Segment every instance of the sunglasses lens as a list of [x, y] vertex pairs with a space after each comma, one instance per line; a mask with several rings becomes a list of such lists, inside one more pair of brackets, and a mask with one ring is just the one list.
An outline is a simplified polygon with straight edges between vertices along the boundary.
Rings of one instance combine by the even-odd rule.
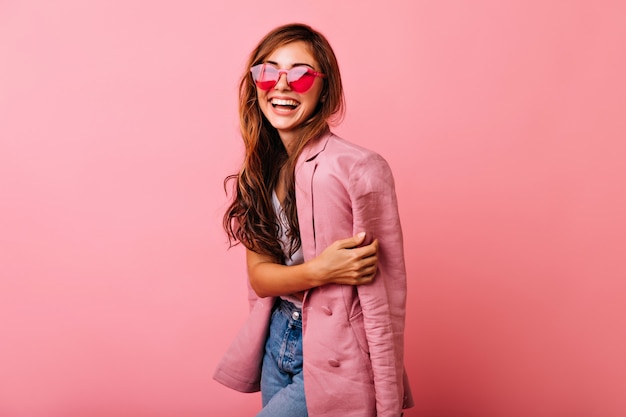
[[274, 67], [264, 64], [259, 64], [251, 68], [252, 76], [258, 88], [266, 91], [272, 88], [278, 82], [279, 76], [279, 72]]
[[295, 67], [290, 70], [288, 74], [288, 81], [289, 85], [294, 91], [298, 93], [302, 93], [310, 89], [314, 83], [315, 77], [308, 68], [304, 67]]

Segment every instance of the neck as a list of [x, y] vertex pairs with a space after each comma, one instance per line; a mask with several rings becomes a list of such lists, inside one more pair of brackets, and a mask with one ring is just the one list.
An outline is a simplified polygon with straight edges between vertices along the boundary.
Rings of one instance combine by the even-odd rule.
[[279, 135], [288, 155], [292, 156], [295, 151], [297, 141], [298, 133], [297, 131], [293, 132], [281, 132]]

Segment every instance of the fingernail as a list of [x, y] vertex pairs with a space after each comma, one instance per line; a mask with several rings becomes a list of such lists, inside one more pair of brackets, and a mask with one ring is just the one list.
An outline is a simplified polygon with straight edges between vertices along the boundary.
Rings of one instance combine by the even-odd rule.
[[364, 237], [366, 233], [365, 232], [361, 232], [357, 234], [357, 237], [360, 238]]

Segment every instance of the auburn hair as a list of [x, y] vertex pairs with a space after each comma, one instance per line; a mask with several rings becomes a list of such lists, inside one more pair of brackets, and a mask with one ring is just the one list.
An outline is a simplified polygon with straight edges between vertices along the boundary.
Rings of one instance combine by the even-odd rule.
[[[277, 183], [281, 169], [286, 169], [286, 196], [282, 203], [289, 227], [287, 251], [291, 257], [301, 245], [295, 198], [295, 188], [294, 169], [298, 156], [309, 141], [325, 133], [328, 129], [329, 122], [338, 122], [344, 115], [345, 103], [339, 68], [335, 54], [326, 38], [319, 32], [304, 24], [289, 24], [276, 28], [268, 33], [251, 52], [239, 86], [239, 107], [240, 129], [245, 148], [245, 156], [239, 173], [227, 176], [223, 184], [228, 194], [228, 184], [233, 182], [233, 200], [223, 216], [223, 226], [228, 236], [231, 248], [239, 242], [252, 251], [273, 256], [282, 263], [286, 259], [279, 239], [280, 227], [272, 202], [272, 193]], [[277, 49], [298, 40], [306, 43], [318, 65], [316, 69], [327, 76], [322, 79], [323, 85], [318, 104], [311, 116], [303, 123], [292, 154], [287, 153], [277, 131], [264, 116], [259, 106], [256, 86], [250, 72], [251, 67], [264, 61]]]

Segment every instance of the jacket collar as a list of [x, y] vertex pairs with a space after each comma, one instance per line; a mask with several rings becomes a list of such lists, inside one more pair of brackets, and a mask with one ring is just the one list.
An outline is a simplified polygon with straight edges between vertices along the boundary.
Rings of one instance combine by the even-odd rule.
[[328, 127], [322, 134], [315, 138], [310, 140], [306, 145], [301, 154], [299, 158], [299, 164], [311, 161], [315, 159], [319, 153], [321, 153], [325, 148], [329, 139], [333, 135]]

